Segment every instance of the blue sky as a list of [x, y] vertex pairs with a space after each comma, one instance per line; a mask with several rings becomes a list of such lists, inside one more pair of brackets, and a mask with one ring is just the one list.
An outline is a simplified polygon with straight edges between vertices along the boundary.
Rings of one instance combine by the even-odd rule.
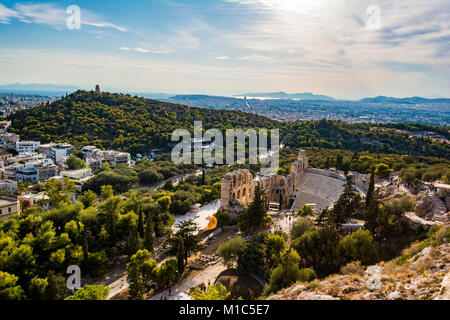
[[[227, 95], [248, 92], [285, 91], [290, 92], [311, 92], [330, 95], [343, 99], [355, 99], [368, 96], [383, 95], [402, 97], [419, 95], [427, 97], [450, 97], [450, 2], [446, 0], [345, 0], [219, 0], [75, 1], [41, 1], [24, 2], [0, 1], [0, 84], [15, 83], [45, 83], [74, 85], [84, 88], [92, 88], [97, 82], [105, 89], [120, 91], [220, 94]], [[69, 5], [77, 5], [81, 10], [81, 30], [68, 30], [66, 23], [69, 14], [65, 11]], [[372, 5], [379, 6], [381, 29], [373, 30], [367, 27], [367, 21], [375, 16], [366, 10]]]

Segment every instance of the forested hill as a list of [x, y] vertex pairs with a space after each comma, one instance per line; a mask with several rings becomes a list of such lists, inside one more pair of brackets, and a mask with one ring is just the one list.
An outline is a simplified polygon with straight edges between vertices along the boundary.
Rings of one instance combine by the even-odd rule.
[[[168, 148], [172, 132], [177, 129], [185, 129], [192, 130], [195, 120], [201, 120], [205, 129], [214, 128], [222, 130], [232, 128], [280, 128], [283, 143], [291, 147], [311, 147], [334, 148], [351, 150], [431, 156], [450, 158], [450, 145], [419, 138], [409, 138], [407, 134], [395, 132], [395, 128], [411, 130], [425, 128], [402, 124], [396, 125], [384, 125], [381, 129], [374, 124], [353, 124], [337, 121], [312, 121], [280, 122], [261, 116], [245, 112], [191, 108], [181, 105], [118, 94], [78, 91], [51, 104], [43, 105], [33, 109], [21, 110], [10, 117], [13, 123], [10, 131], [20, 134], [22, 139], [38, 139], [42, 143], [63, 141], [78, 145], [95, 145], [102, 148], [109, 148], [129, 151], [133, 153], [145, 153], [154, 148]], [[434, 128], [438, 133], [447, 132], [442, 128]], [[433, 129], [429, 125], [426, 130]]]

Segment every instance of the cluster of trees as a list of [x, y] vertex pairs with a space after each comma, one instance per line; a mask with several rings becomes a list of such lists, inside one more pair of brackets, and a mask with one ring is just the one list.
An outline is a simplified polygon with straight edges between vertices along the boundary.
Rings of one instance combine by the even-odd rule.
[[216, 128], [220, 130], [232, 127], [244, 128], [251, 127], [260, 127], [269, 128], [275, 125], [274, 121], [260, 116], [239, 112], [221, 111], [193, 108], [159, 101], [119, 94], [102, 93], [98, 94], [93, 92], [78, 91], [51, 104], [42, 105], [27, 112], [20, 111], [11, 116], [14, 128], [10, 131], [20, 132], [21, 137], [39, 139], [42, 143], [54, 141], [59, 142], [67, 142], [77, 145], [94, 145], [100, 148], [109, 148], [144, 154], [155, 148], [167, 149], [171, 141], [171, 133], [178, 129], [183, 128], [193, 131], [194, 120], [202, 120], [205, 127], [210, 128]]
[[252, 202], [239, 216], [238, 221], [240, 230], [246, 233], [254, 232], [261, 227], [272, 223], [272, 218], [267, 215], [267, 211], [265, 193], [263, 189], [258, 185], [255, 190], [254, 198]]
[[102, 186], [100, 198], [91, 191], [87, 191], [80, 197], [78, 202], [72, 203], [73, 184], [66, 180], [63, 185], [52, 178], [44, 187], [49, 198], [44, 200], [51, 209], [46, 212], [40, 205], [24, 210], [21, 215], [14, 216], [0, 224], [0, 278], [2, 299], [62, 299], [67, 292], [65, 273], [69, 265], [79, 265], [84, 275], [98, 276], [106, 272], [116, 256], [125, 253], [131, 255], [143, 247], [152, 252], [156, 238], [169, 235], [174, 220], [169, 211], [170, 199], [147, 193], [142, 196], [138, 191], [129, 192], [125, 198], [115, 195], [112, 186]]
[[87, 167], [86, 163], [80, 158], [73, 154], [69, 156], [66, 161], [66, 164], [69, 170], [74, 170], [83, 169]]
[[169, 256], [177, 257], [165, 260], [159, 267], [156, 261], [152, 258], [152, 254], [146, 249], [140, 250], [132, 256], [130, 261], [127, 265], [127, 269], [130, 286], [129, 285], [128, 295], [130, 300], [142, 300], [150, 288], [159, 289], [163, 289], [169, 287], [178, 281], [185, 271], [187, 263], [187, 259], [192, 255], [203, 249], [203, 247], [200, 243], [201, 239], [198, 234], [199, 230], [196, 222], [192, 220], [179, 223], [175, 228], [177, 231], [169, 235], [168, 243], [170, 247], [168, 251]]
[[218, 254], [223, 258], [225, 264], [230, 268], [235, 268], [241, 274], [255, 274], [263, 276], [269, 282], [265, 290], [265, 294], [273, 293], [298, 281], [312, 281], [316, 276], [314, 270], [307, 268], [300, 269], [300, 258], [297, 252], [292, 247], [288, 248], [287, 243], [288, 235], [281, 231], [277, 231], [273, 234], [266, 232], [260, 233], [255, 237], [250, 240], [245, 240], [241, 237], [237, 237], [221, 244], [218, 250]]
[[[431, 156], [443, 158], [449, 158], [450, 154], [450, 146], [444, 143], [436, 142], [427, 139], [417, 138], [411, 138], [405, 133], [395, 131], [395, 127], [402, 128], [405, 124], [389, 124], [390, 130], [386, 130], [386, 125], [379, 125], [364, 123], [348, 123], [340, 121], [334, 121], [321, 120], [317, 121], [306, 121], [286, 122], [283, 138], [283, 142], [288, 146], [295, 148], [300, 148], [317, 147], [327, 149], [335, 149], [357, 151], [361, 152], [366, 151], [374, 153], [397, 154], [407, 154], [417, 156]], [[437, 127], [432, 127], [431, 131], [445, 131]], [[444, 136], [449, 136], [447, 131]]]
[[[311, 166], [324, 169], [335, 168], [347, 172], [351, 171], [370, 174], [373, 168], [375, 168], [375, 173], [377, 177], [382, 178], [388, 177], [391, 172], [398, 172], [402, 181], [410, 185], [416, 185], [422, 182], [431, 182], [440, 179], [446, 183], [450, 183], [450, 163], [449, 158], [442, 158], [380, 153], [356, 152], [345, 150], [333, 150], [317, 148], [306, 148], [309, 161]], [[297, 153], [294, 149], [286, 148], [281, 151], [280, 158], [280, 165], [287, 171], [292, 162], [296, 159]]]
[[180, 275], [177, 270], [177, 259], [171, 259], [167, 260], [159, 266], [156, 261], [152, 259], [152, 255], [148, 250], [144, 249], [139, 251], [131, 257], [130, 261], [127, 265], [127, 268], [129, 283], [128, 295], [130, 300], [143, 300], [146, 292], [148, 292], [148, 287], [155, 284], [161, 288], [168, 286], [179, 280]]
[[378, 243], [380, 250], [384, 241], [394, 234], [397, 226], [401, 224], [403, 214], [408, 211], [412, 211], [414, 207], [414, 201], [408, 196], [404, 196], [401, 198], [392, 200], [383, 204], [378, 191], [375, 187], [375, 170], [372, 170], [369, 186], [366, 198], [365, 207], [363, 212], [363, 216], [366, 222], [365, 226], [367, 230], [369, 230]]
[[66, 298], [65, 300], [94, 300], [92, 301], [106, 300], [108, 296], [109, 292], [109, 288], [107, 286], [101, 285], [86, 285], [80, 289], [73, 295]]
[[152, 186], [166, 179], [174, 177], [178, 175], [190, 173], [197, 169], [197, 167], [193, 165], [176, 165], [164, 157], [160, 157], [154, 161], [138, 161], [136, 165], [132, 168], [121, 165], [111, 169], [109, 166], [105, 166], [96, 172], [96, 176], [83, 185], [83, 190], [91, 190], [99, 194], [102, 185], [112, 185], [116, 193], [123, 193], [136, 186]]
[[188, 212], [195, 203], [205, 204], [220, 198], [221, 194], [221, 180], [226, 173], [238, 169], [237, 165], [229, 167], [225, 166], [217, 167], [213, 169], [203, 170], [201, 174], [196, 174], [188, 175], [186, 178], [175, 185], [170, 178], [176, 175], [193, 173], [197, 166], [190, 165], [174, 165], [173, 163], [163, 159], [159, 159], [151, 162], [147, 161], [138, 162], [135, 167], [131, 168], [121, 166], [111, 169], [105, 169], [100, 172], [93, 178], [83, 185], [83, 190], [86, 191], [90, 190], [100, 195], [102, 186], [109, 185], [114, 186], [114, 192], [127, 195], [127, 191], [138, 185], [144, 186], [139, 191], [142, 196], [146, 194], [152, 196], [155, 192], [149, 188], [145, 188], [146, 185], [152, 185], [155, 181], [160, 183], [162, 179], [167, 179], [165, 183], [156, 191], [159, 198], [165, 196], [170, 197], [169, 212], [174, 215], [182, 215]]
[[[318, 147], [322, 148], [418, 155], [427, 155], [445, 158], [450, 158], [450, 145], [419, 138], [409, 138], [407, 134], [395, 131], [394, 127], [402, 128], [408, 125], [401, 124], [388, 126], [371, 124], [351, 124], [340, 121], [300, 121], [280, 123], [262, 116], [236, 111], [231, 111], [190, 108], [180, 105], [124, 95], [105, 93], [97, 94], [93, 92], [77, 91], [63, 99], [31, 109], [19, 111], [11, 116], [12, 124], [11, 132], [15, 132], [27, 139], [38, 139], [42, 142], [58, 141], [71, 143], [77, 145], [95, 145], [100, 148], [110, 148], [128, 151], [134, 153], [145, 153], [155, 147], [167, 149], [171, 142], [171, 133], [177, 129], [184, 128], [193, 131], [194, 120], [202, 120], [205, 129], [214, 128], [221, 130], [232, 128], [279, 128], [283, 143], [293, 148]], [[448, 135], [443, 129], [431, 127], [433, 130]]]
[[202, 291], [199, 287], [195, 287], [191, 293], [190, 294], [191, 297], [196, 300], [206, 300], [210, 301], [219, 300], [227, 300], [231, 295], [231, 294], [224, 285], [219, 282], [215, 285], [212, 285], [208, 287], [205, 291]]
[[[381, 247], [391, 238], [396, 236], [404, 213], [412, 208], [413, 204], [412, 200], [406, 197], [382, 203], [374, 184], [376, 174], [373, 168], [366, 202], [362, 202], [360, 194], [354, 187], [351, 177], [348, 177], [342, 194], [332, 208], [324, 210], [314, 221], [311, 217], [311, 210], [306, 206], [299, 211], [298, 218], [294, 221], [291, 231], [291, 239], [289, 247], [287, 243], [287, 235], [282, 232], [278, 231], [273, 234], [263, 232], [248, 240], [238, 237], [223, 243], [217, 251], [229, 268], [235, 268], [242, 273], [263, 274], [268, 282], [263, 295], [268, 295], [297, 282], [308, 282], [314, 280], [316, 276], [323, 277], [336, 272], [349, 263], [360, 263], [364, 265], [369, 265], [379, 260]], [[344, 236], [342, 226], [353, 218], [362, 216], [366, 221], [365, 228]]]

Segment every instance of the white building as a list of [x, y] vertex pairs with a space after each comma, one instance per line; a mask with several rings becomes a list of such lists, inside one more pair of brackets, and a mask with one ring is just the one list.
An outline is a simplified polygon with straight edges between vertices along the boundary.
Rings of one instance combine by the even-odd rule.
[[45, 155], [50, 159], [51, 159], [56, 163], [61, 163], [65, 161], [70, 154], [74, 147], [70, 144], [62, 143], [54, 144], [56, 143], [52, 143], [48, 144], [40, 145], [39, 152]]
[[103, 167], [104, 163], [108, 162], [110, 166], [116, 166], [120, 164], [127, 166], [131, 165], [131, 157], [130, 153], [116, 151], [110, 150], [106, 151], [98, 150], [94, 151], [90, 151], [87, 153], [85, 153], [85, 157], [86, 163], [89, 168], [97, 169]]
[[16, 181], [8, 180], [1, 180], [0, 183], [0, 191], [7, 191], [12, 194], [13, 193], [15, 193], [18, 189], [18, 185]]
[[32, 160], [26, 160], [12, 165], [7, 169], [15, 170], [15, 179], [18, 181], [34, 183], [41, 181], [50, 179], [50, 178], [58, 175], [58, 168], [51, 159], [47, 159], [44, 155], [40, 155], [41, 159], [37, 157]]
[[62, 144], [57, 144], [51, 148], [51, 152], [50, 157], [55, 163], [60, 163], [69, 156], [73, 148], [73, 146], [69, 144], [61, 143]]
[[82, 152], [84, 156], [92, 155], [101, 150], [94, 146], [86, 146], [82, 148]]
[[82, 190], [82, 186], [93, 177], [92, 172], [90, 168], [85, 168], [87, 169], [73, 170], [61, 171], [60, 175], [63, 177], [67, 177], [72, 181], [75, 183], [75, 189], [79, 192], [83, 191]]
[[73, 180], [79, 180], [88, 177], [92, 176], [92, 172], [91, 169], [87, 168], [86, 169], [72, 170], [61, 171], [60, 175], [63, 177], [67, 177]]
[[16, 145], [16, 142], [20, 140], [20, 136], [14, 133], [11, 133], [7, 132], [5, 133], [0, 133], [0, 143], [4, 149], [15, 149]]
[[16, 199], [5, 197], [0, 197], [0, 221], [2, 221], [6, 220], [13, 215], [21, 213], [20, 212], [20, 204], [18, 199]]
[[21, 153], [30, 153], [37, 152], [39, 151], [40, 143], [41, 142], [35, 141], [17, 141], [16, 144], [16, 152]]
[[45, 155], [46, 157], [51, 158], [52, 153], [51, 150], [55, 145], [55, 143], [51, 143], [47, 144], [41, 144], [39, 148], [39, 153], [41, 153]]

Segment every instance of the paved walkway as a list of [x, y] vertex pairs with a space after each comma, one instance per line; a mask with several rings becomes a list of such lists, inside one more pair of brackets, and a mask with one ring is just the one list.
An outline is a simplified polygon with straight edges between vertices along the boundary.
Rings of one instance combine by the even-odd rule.
[[[212, 285], [219, 274], [227, 269], [221, 261], [215, 265], [209, 267], [203, 270], [195, 271], [188, 275], [186, 279], [183, 280], [179, 283], [172, 287], [172, 296], [166, 298], [169, 300], [189, 300], [188, 291], [189, 293], [190, 289], [203, 284], [207, 285], [209, 280]], [[157, 294], [147, 300], [161, 300], [160, 294]]]

